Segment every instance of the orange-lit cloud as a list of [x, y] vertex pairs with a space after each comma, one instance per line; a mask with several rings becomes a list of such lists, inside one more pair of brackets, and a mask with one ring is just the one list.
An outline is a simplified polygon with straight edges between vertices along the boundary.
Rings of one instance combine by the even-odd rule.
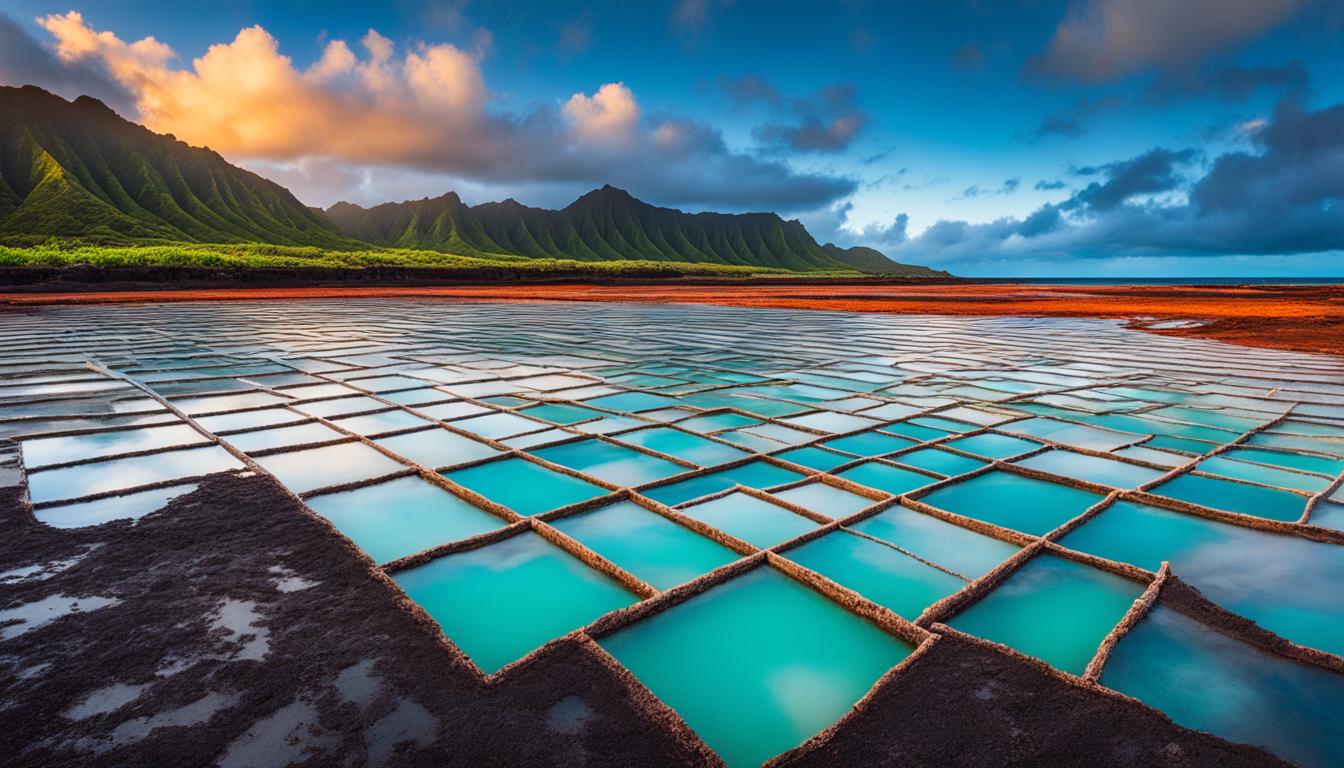
[[[235, 160], [298, 177], [311, 174], [315, 190], [323, 180], [369, 177], [358, 169], [395, 168], [488, 184], [620, 185], [670, 204], [760, 206], [792, 210], [827, 203], [855, 189], [852, 180], [820, 174], [797, 174], [786, 163], [731, 150], [713, 127], [674, 117], [645, 119], [633, 89], [617, 81], [515, 114], [497, 108], [480, 66], [491, 47], [489, 32], [478, 30], [470, 51], [448, 43], [400, 45], [371, 29], [359, 41], [329, 40], [318, 60], [303, 68], [281, 52], [278, 40], [259, 25], [243, 29], [230, 41], [216, 44], [185, 65], [173, 49], [152, 37], [130, 42], [109, 31], [93, 29], [79, 12], [43, 16], [38, 23], [53, 36], [56, 57], [70, 68], [99, 69], [127, 93], [138, 113], [128, 117], [194, 145], [207, 146]], [[344, 163], [351, 172], [333, 173], [335, 163]], [[325, 193], [313, 202], [330, 202]]]

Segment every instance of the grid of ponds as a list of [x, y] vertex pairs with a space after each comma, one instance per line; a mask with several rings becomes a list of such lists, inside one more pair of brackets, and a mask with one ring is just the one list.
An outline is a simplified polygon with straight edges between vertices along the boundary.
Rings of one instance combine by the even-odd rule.
[[[1047, 662], [1067, 681], [1133, 695], [1187, 725], [1258, 745], [1308, 766], [1344, 763], [1336, 728], [1344, 708], [1344, 361], [1141, 334], [1110, 321], [1013, 318], [979, 319], [625, 304], [457, 304], [414, 299], [52, 308], [0, 314], [0, 471], [22, 471], [37, 523], [64, 528], [142, 518], [217, 472], [268, 472], [359, 547], [427, 613], [488, 682], [501, 679], [523, 658], [564, 635], [586, 638], [628, 670], [732, 766], [755, 764], [794, 747], [843, 717], [887, 673], [944, 633], [963, 633]], [[1154, 602], [1164, 564], [1215, 602], [1287, 640], [1288, 653], [1269, 652]]]

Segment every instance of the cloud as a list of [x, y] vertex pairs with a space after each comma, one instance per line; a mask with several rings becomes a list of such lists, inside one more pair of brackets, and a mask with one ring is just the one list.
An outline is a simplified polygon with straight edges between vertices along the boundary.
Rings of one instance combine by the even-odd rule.
[[965, 189], [956, 199], [972, 199], [985, 196], [1003, 196], [1010, 195], [1016, 192], [1020, 186], [1020, 179], [1015, 177], [1005, 180], [999, 188], [993, 189], [988, 189], [982, 188], [978, 185], [973, 185]]
[[130, 94], [99, 68], [85, 63], [67, 63], [62, 61], [49, 49], [38, 43], [17, 22], [0, 12], [0, 85], [36, 85], [68, 98], [84, 95], [93, 96], [116, 108], [127, 109], [134, 103]]
[[631, 139], [639, 118], [639, 109], [633, 93], [621, 83], [609, 83], [604, 85], [591, 97], [581, 93], [574, 94], [565, 104], [563, 110], [572, 123], [577, 134], [587, 140], [600, 140], [625, 142]]
[[1334, 254], [1344, 251], [1344, 102], [1310, 112], [1296, 98], [1284, 98], [1266, 123], [1249, 137], [1254, 151], [1230, 152], [1215, 158], [1203, 175], [1188, 178], [1199, 156], [1194, 150], [1157, 148], [1125, 160], [1073, 170], [1074, 176], [1093, 176], [1097, 179], [1059, 205], [1045, 205], [1024, 218], [1006, 217], [991, 222], [939, 221], [918, 235], [887, 244], [888, 255], [902, 261], [942, 264], [989, 261], [1042, 263], [1047, 261], [1113, 257], [1274, 256], [1289, 254]]
[[1282, 65], [1254, 67], [1231, 65], [1196, 71], [1187, 71], [1164, 74], [1152, 83], [1147, 96], [1149, 101], [1161, 105], [1192, 98], [1210, 97], [1227, 102], [1244, 102], [1258, 91], [1265, 90], [1286, 94], [1302, 95], [1310, 88], [1310, 77], [1301, 63], [1294, 61]]
[[1025, 69], [1029, 75], [1094, 82], [1108, 81], [1151, 69], [1173, 69], [1183, 67], [1227, 46], [1256, 37], [1292, 16], [1307, 0], [1084, 0], [1071, 5], [1067, 15], [1058, 25], [1045, 52], [1029, 60]]
[[720, 80], [720, 85], [738, 108], [749, 108], [755, 105], [765, 105], [776, 117], [758, 126], [753, 132], [756, 139], [769, 148], [798, 152], [835, 153], [847, 149], [868, 124], [869, 118], [859, 105], [855, 87], [850, 84], [837, 84], [825, 87], [805, 98], [787, 97], [760, 75], [748, 75], [741, 78]]
[[1055, 180], [1051, 181], [1041, 180], [1034, 185], [1034, 189], [1040, 191], [1050, 191], [1063, 189], [1068, 186], [1063, 180]]
[[1134, 158], [1100, 167], [1079, 169], [1076, 173], [1080, 175], [1092, 175], [1099, 172], [1106, 176], [1105, 182], [1093, 182], [1073, 196], [1067, 205], [1071, 207], [1085, 207], [1097, 211], [1108, 211], [1138, 195], [1163, 193], [1176, 189], [1183, 180], [1177, 170], [1190, 163], [1198, 156], [1194, 149], [1173, 151], [1162, 148], [1155, 148]]
[[211, 45], [205, 54], [183, 66], [172, 49], [151, 37], [132, 42], [90, 27], [78, 12], [38, 20], [55, 38], [56, 55], [65, 70], [101, 71], [131, 96], [140, 123], [239, 160], [264, 161], [301, 172], [315, 158], [341, 161], [362, 169], [390, 167], [497, 185], [566, 185], [577, 189], [611, 183], [662, 204], [790, 211], [828, 204], [856, 189], [853, 179], [818, 173], [798, 173], [782, 161], [734, 151], [712, 127], [673, 116], [644, 114], [633, 91], [621, 83], [605, 83], [591, 93], [576, 93], [561, 103], [538, 103], [520, 112], [496, 111], [480, 65], [481, 50], [469, 51], [450, 44], [400, 46], [371, 29], [354, 46], [342, 40], [328, 40], [318, 61], [302, 69], [281, 52], [277, 40], [259, 25], [241, 30], [232, 41]]

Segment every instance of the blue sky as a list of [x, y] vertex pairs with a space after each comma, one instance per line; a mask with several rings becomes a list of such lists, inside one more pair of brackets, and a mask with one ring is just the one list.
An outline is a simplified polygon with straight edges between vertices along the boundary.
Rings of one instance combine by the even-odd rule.
[[[359, 5], [309, 2], [181, 3], [9, 0], [0, 28], [0, 83], [35, 82], [70, 97], [88, 91], [149, 126], [204, 145], [291, 188], [307, 203], [324, 206], [343, 198], [366, 204], [458, 191], [470, 203], [513, 196], [526, 203], [559, 207], [593, 186], [611, 182], [650, 202], [692, 210], [771, 210], [803, 220], [820, 240], [876, 246], [899, 260], [933, 264], [967, 275], [1344, 275], [1344, 5], [1322, 0], [1107, 0], [918, 3], [840, 2], [835, 4], [706, 0], [643, 3], [399, 2]], [[333, 55], [330, 76], [316, 71], [334, 41], [343, 41], [351, 61]], [[447, 98], [427, 96], [414, 73], [422, 71]], [[273, 106], [287, 102], [314, 115], [297, 117]], [[200, 64], [213, 45], [218, 67]], [[373, 121], [357, 110], [396, 116]], [[151, 36], [163, 49], [135, 43]]]

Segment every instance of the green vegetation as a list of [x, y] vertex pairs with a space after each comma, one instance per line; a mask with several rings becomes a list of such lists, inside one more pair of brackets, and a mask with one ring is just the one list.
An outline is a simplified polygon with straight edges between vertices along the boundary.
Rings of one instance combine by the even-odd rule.
[[559, 259], [532, 259], [516, 256], [467, 257], [433, 251], [402, 249], [334, 250], [310, 247], [257, 244], [216, 244], [182, 243], [135, 246], [116, 246], [52, 242], [30, 247], [0, 246], [0, 267], [63, 267], [84, 265], [102, 268], [163, 267], [218, 269], [233, 268], [316, 268], [339, 269], [370, 267], [408, 267], [450, 269], [496, 273], [502, 270], [521, 274], [574, 273], [617, 276], [633, 273], [679, 276], [741, 277], [791, 274], [788, 270], [754, 267], [633, 260], [587, 262]]
[[153, 241], [254, 242], [339, 248], [351, 245], [320, 213], [310, 210], [279, 185], [228, 163], [213, 151], [192, 147], [124, 120], [100, 101], [82, 96], [71, 103], [33, 86], [18, 88], [0, 87], [0, 237], [8, 241], [45, 236], [75, 237], [119, 244]]
[[[772, 213], [729, 214], [713, 213], [692, 214], [649, 205], [614, 187], [607, 186], [586, 194], [562, 210], [533, 209], [511, 200], [468, 207], [454, 193], [423, 200], [385, 204], [367, 209], [348, 203], [338, 203], [325, 211], [341, 232], [354, 239], [391, 247], [420, 248], [470, 255], [504, 253], [536, 258], [569, 258], [588, 262], [637, 259], [781, 268], [805, 272], [855, 270], [855, 266], [821, 248], [799, 221], [786, 221]], [[869, 249], [892, 272], [904, 268]], [[923, 274], [936, 274], [920, 267]]]
[[423, 267], [528, 273], [746, 275], [799, 272], [813, 276], [873, 274], [943, 277], [939, 271], [896, 264], [875, 250], [818, 245], [800, 222], [769, 214], [689, 213], [651, 206], [611, 186], [590, 192], [560, 211], [530, 208], [511, 200], [468, 207], [455, 195], [365, 208], [340, 202], [325, 212], [305, 206], [283, 187], [231, 164], [209, 149], [196, 148], [124, 120], [100, 101], [85, 96], [69, 102], [38, 87], [0, 87], [0, 266], [55, 266], [81, 264], [102, 267], [296, 268]]

